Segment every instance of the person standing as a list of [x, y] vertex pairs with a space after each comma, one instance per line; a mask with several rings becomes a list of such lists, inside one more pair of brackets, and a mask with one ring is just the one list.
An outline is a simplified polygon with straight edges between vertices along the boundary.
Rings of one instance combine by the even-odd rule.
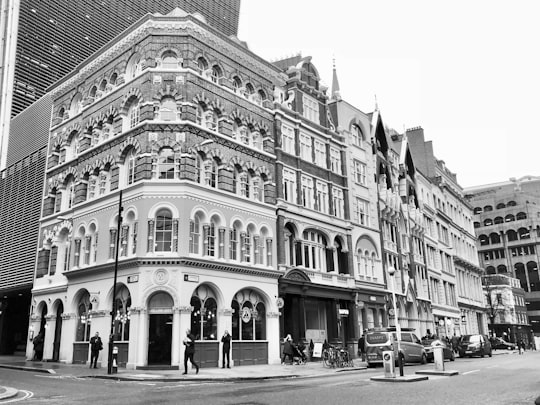
[[34, 350], [35, 352], [33, 360], [37, 361], [41, 361], [43, 357], [44, 339], [44, 332], [42, 329], [38, 334], [32, 341], [34, 346]]
[[223, 360], [223, 364], [222, 368], [225, 368], [225, 358], [227, 361], [227, 368], [230, 368], [230, 347], [231, 337], [228, 331], [226, 329], [221, 340], [222, 344], [223, 344], [222, 349]]
[[293, 356], [292, 339], [291, 335], [289, 334], [285, 337], [283, 351], [282, 362], [282, 366], [283, 364], [284, 366], [286, 357], [290, 358], [291, 362], [294, 362]]
[[365, 336], [363, 335], [359, 338], [358, 343], [358, 353], [360, 356], [362, 361], [365, 361]]
[[98, 332], [96, 332], [94, 336], [90, 339], [91, 359], [90, 364], [90, 368], [92, 368], [92, 366], [97, 369], [97, 361], [99, 356], [99, 352], [103, 349], [103, 344]]
[[452, 343], [452, 349], [454, 353], [458, 353], [459, 339], [455, 333], [454, 334], [452, 338], [451, 345]]
[[185, 371], [184, 371], [183, 375], [187, 375], [187, 370], [188, 358], [192, 365], [196, 367], [196, 374], [200, 373], [199, 372], [199, 364], [195, 363], [193, 358], [195, 353], [195, 337], [191, 333], [191, 332], [188, 328], [186, 331], [186, 337], [183, 342], [185, 346], [184, 361], [184, 367]]

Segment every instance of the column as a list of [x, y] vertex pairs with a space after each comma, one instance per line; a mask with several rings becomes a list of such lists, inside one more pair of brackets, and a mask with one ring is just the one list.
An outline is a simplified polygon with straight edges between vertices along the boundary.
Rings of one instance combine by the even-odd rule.
[[182, 343], [181, 345], [182, 338], [180, 328], [180, 307], [173, 307], [173, 316], [172, 337], [171, 360], [171, 366], [176, 366], [180, 364], [180, 354]]
[[46, 321], [45, 327], [46, 329], [44, 342], [43, 349], [43, 360], [51, 360], [53, 353], [53, 348], [55, 331], [56, 315], [48, 315], [45, 317]]
[[[280, 318], [279, 312], [267, 312], [267, 329], [268, 351], [268, 364], [280, 364], [281, 360], [280, 349], [280, 326], [279, 326], [282, 315]], [[279, 339], [275, 339], [276, 335]]]

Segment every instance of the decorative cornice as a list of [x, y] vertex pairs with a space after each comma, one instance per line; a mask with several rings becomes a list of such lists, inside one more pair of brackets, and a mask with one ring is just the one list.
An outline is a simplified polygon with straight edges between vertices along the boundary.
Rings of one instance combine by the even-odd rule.
[[180, 314], [191, 314], [193, 310], [193, 307], [191, 306], [179, 306], [177, 308]]

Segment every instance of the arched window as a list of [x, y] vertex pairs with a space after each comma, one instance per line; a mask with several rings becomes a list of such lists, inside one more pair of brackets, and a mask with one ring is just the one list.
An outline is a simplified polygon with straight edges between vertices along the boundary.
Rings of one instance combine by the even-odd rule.
[[66, 186], [64, 191], [64, 195], [62, 198], [63, 209], [68, 209], [72, 208], [74, 204], [75, 192], [75, 182], [74, 177], [70, 175], [67, 179], [66, 182]]
[[173, 231], [172, 227], [173, 221], [171, 212], [167, 209], [161, 209], [156, 213], [155, 230], [155, 252], [172, 252], [172, 241]]
[[221, 69], [218, 65], [214, 65], [212, 68], [211, 80], [215, 83], [218, 83], [223, 74]]
[[234, 76], [232, 80], [232, 86], [235, 92], [239, 92], [242, 88], [242, 83], [241, 79], [237, 76]]
[[134, 183], [135, 181], [135, 173], [137, 158], [136, 152], [134, 148], [131, 148], [127, 155], [125, 159], [124, 164], [126, 170], [125, 173], [125, 184], [130, 185]]
[[79, 134], [75, 132], [76, 133], [72, 133], [71, 140], [69, 148], [69, 156], [66, 158], [74, 158], [78, 156], [80, 152], [80, 139]]
[[363, 147], [364, 138], [363, 134], [361, 130], [358, 126], [353, 124], [351, 127], [351, 135], [352, 139], [351, 140], [353, 145], [360, 147]]
[[474, 214], [476, 215], [482, 213], [482, 208], [480, 207], [475, 207], [473, 211]]
[[250, 131], [249, 139], [250, 145], [251, 146], [257, 149], [262, 149], [262, 137], [259, 131], [255, 130], [251, 130], [253, 131]]
[[528, 229], [526, 228], [520, 228], [518, 229], [519, 239], [530, 239], [530, 233]]
[[506, 205], [503, 203], [499, 203], [496, 205], [496, 209], [502, 209], [506, 208]]
[[246, 97], [251, 99], [251, 97], [255, 92], [255, 90], [252, 84], [251, 83], [247, 83], [245, 87], [245, 93]]
[[108, 169], [101, 170], [99, 174], [99, 196], [107, 194], [110, 190], [110, 168], [106, 168]]
[[122, 285], [119, 289], [116, 294], [115, 304], [116, 314], [114, 324], [115, 341], [129, 341], [130, 319], [131, 296], [129, 291], [125, 285]]
[[516, 216], [516, 220], [522, 220], [527, 219], [527, 214], [524, 212], [519, 212]]
[[200, 285], [191, 298], [190, 304], [193, 308], [191, 315], [191, 333], [195, 335], [196, 339], [201, 340], [217, 340], [217, 304], [214, 292], [205, 285]]
[[127, 82], [133, 79], [139, 75], [142, 71], [142, 64], [141, 57], [137, 54], [133, 55], [132, 56], [128, 62], [125, 77]]
[[493, 225], [493, 220], [490, 218], [488, 218], [484, 220], [484, 226], [489, 226]]
[[482, 225], [480, 223], [475, 221], [474, 224], [474, 228], [478, 228]]
[[507, 267], [504, 265], [498, 265], [497, 268], [497, 273], [499, 274], [503, 273], [507, 273]]
[[258, 293], [252, 290], [242, 290], [236, 294], [231, 304], [233, 310], [232, 321], [232, 340], [266, 340], [266, 310], [264, 302]]
[[90, 302], [90, 298], [89, 294], [86, 290], [83, 295], [79, 298], [77, 309], [77, 323], [76, 336], [75, 341], [82, 342], [86, 342], [90, 340], [91, 315], [90, 313], [92, 306]]
[[504, 219], [501, 217], [499, 216], [494, 219], [494, 224], [500, 224], [504, 223]]
[[197, 65], [201, 73], [207, 70], [208, 68], [208, 63], [205, 58], [201, 57], [200, 56], [197, 60]]
[[487, 269], [486, 270], [487, 274], [496, 274], [496, 270], [493, 266], [489, 266], [485, 268]]
[[73, 98], [71, 102], [70, 108], [70, 112], [69, 117], [73, 117], [78, 114], [82, 111], [82, 95], [78, 92]]
[[513, 207], [517, 205], [518, 204], [514, 201], [510, 201], [507, 203], [507, 207]]
[[207, 256], [214, 257], [216, 253], [216, 242], [217, 238], [216, 233], [217, 232], [215, 222], [210, 222], [209, 224], [205, 224], [203, 227], [204, 234], [203, 237], [204, 251], [204, 255]]
[[115, 86], [117, 83], [116, 84], [118, 76], [118, 75], [116, 72], [112, 74], [110, 78], [109, 83], [111, 86]]
[[177, 69], [179, 66], [178, 60], [176, 54], [170, 51], [165, 53], [162, 56], [162, 65], [163, 69]]
[[505, 222], [510, 222], [515, 221], [515, 219], [514, 215], [510, 214], [509, 214], [505, 216]]
[[249, 177], [250, 183], [249, 188], [250, 186], [250, 196], [251, 194], [253, 200], [260, 201], [264, 201], [264, 197], [263, 192], [264, 191], [263, 182], [260, 176], [255, 176], [255, 175]]
[[201, 221], [200, 217], [197, 213], [190, 221], [190, 237], [189, 241], [190, 243], [190, 247], [189, 252], [195, 254], [199, 254], [199, 250], [201, 233], [200, 231]]
[[89, 93], [89, 97], [93, 100], [96, 98], [97, 90], [97, 86], [92, 86], [92, 88], [91, 88]]
[[307, 268], [319, 271], [327, 270], [326, 251], [327, 242], [323, 235], [314, 231], [304, 231], [302, 244], [304, 249], [304, 266]]
[[480, 245], [482, 246], [489, 245], [489, 239], [487, 235], [480, 235], [479, 237]]
[[204, 176], [203, 174], [204, 180], [204, 184], [208, 186], [213, 188], [217, 188], [218, 184], [217, 177], [218, 171], [218, 167], [217, 162], [213, 159], [206, 159], [203, 164]]
[[229, 239], [229, 259], [235, 261], [239, 261], [239, 247], [240, 245], [239, 240], [241, 232], [241, 225], [237, 222], [235, 222], [230, 230]]
[[135, 127], [140, 121], [140, 108], [139, 101], [135, 100], [130, 106], [128, 110], [128, 129]]
[[159, 151], [158, 160], [158, 171], [157, 169], [159, 179], [176, 179], [176, 163], [175, 154], [172, 148], [168, 147], [164, 147]]
[[491, 244], [494, 244], [501, 243], [501, 239], [499, 234], [495, 233], [491, 233], [489, 237], [490, 237]]
[[212, 131], [217, 131], [218, 127], [218, 117], [216, 113], [212, 110], [209, 109], [204, 112], [204, 122], [201, 124]]
[[508, 230], [506, 234], [507, 234], [507, 237], [508, 241], [514, 241], [518, 240], [518, 235], [516, 231], [512, 230]]
[[489, 212], [493, 210], [493, 207], [490, 205], [486, 205], [485, 207], [484, 205], [483, 211], [485, 212]]
[[161, 100], [159, 111], [159, 119], [165, 121], [175, 121], [179, 118], [177, 109], [177, 105], [175, 99], [171, 97], [166, 97]]

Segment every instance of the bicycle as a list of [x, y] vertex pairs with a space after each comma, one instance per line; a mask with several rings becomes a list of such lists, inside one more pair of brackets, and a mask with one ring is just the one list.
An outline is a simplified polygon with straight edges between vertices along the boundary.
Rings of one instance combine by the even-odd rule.
[[339, 347], [329, 346], [328, 348], [324, 349], [322, 355], [323, 365], [330, 368], [352, 367], [353, 363], [348, 351], [343, 349]]

